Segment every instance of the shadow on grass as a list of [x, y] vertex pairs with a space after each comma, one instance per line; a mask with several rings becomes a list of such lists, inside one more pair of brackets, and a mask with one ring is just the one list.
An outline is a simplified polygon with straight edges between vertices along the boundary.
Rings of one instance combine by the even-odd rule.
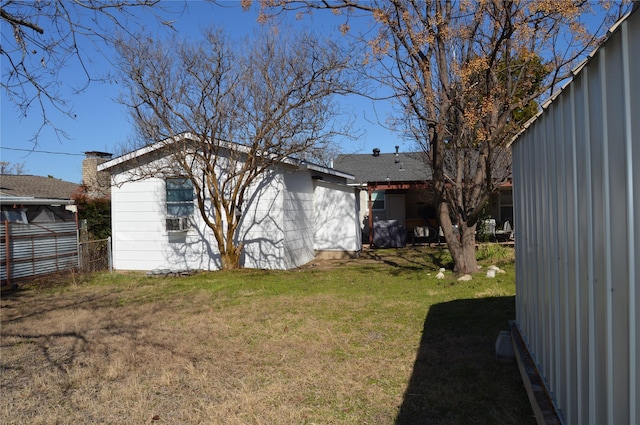
[[[65, 303], [50, 304], [40, 300], [36, 301], [32, 299], [35, 293], [18, 288], [2, 294], [3, 301], [0, 308], [3, 308], [2, 321], [5, 323], [17, 321], [30, 317], [44, 314], [55, 311], [76, 307], [93, 303], [107, 298], [115, 293], [108, 293], [96, 295], [90, 295], [83, 297], [78, 297], [72, 294], [68, 298], [69, 301]], [[32, 304], [33, 307], [29, 313], [20, 315], [15, 315], [10, 311], [15, 308], [10, 302], [23, 302]]]
[[426, 317], [419, 347], [417, 352], [412, 374], [396, 419], [396, 425], [433, 424], [536, 424], [516, 363], [498, 363], [495, 358], [495, 342], [500, 330], [508, 330], [508, 320], [515, 317], [514, 296], [451, 301], [431, 306]]
[[387, 248], [372, 248], [362, 252], [360, 259], [366, 259], [375, 260], [397, 269], [407, 271], [422, 271], [426, 268], [431, 269], [445, 268], [452, 271], [454, 263], [446, 245], [441, 246], [425, 247]]

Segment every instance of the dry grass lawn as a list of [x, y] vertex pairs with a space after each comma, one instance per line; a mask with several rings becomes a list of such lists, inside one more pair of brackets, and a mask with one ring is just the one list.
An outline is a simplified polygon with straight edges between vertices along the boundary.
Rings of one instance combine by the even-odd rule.
[[496, 334], [513, 318], [513, 265], [506, 264], [507, 274], [492, 280], [479, 276], [471, 282], [458, 283], [450, 271], [446, 280], [435, 280], [438, 264], [446, 261], [439, 252], [427, 248], [403, 251], [391, 250], [371, 252], [357, 260], [319, 263], [291, 272], [248, 271], [210, 273], [180, 278], [155, 278], [138, 275], [97, 275], [49, 287], [33, 285], [2, 297], [0, 423], [7, 424], [289, 424], [534, 423], [516, 365], [496, 363], [493, 351]]

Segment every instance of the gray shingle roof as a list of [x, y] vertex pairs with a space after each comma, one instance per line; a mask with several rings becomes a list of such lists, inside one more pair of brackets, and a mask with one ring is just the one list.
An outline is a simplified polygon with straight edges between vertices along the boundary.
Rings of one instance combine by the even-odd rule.
[[349, 173], [354, 175], [356, 183], [380, 182], [386, 182], [388, 177], [388, 182], [419, 182], [431, 180], [432, 174], [424, 158], [424, 154], [417, 152], [411, 152], [405, 153], [401, 152], [396, 155], [395, 153], [381, 153], [377, 156], [370, 154], [344, 154], [338, 155], [334, 161], [333, 168]]
[[58, 179], [40, 176], [26, 175], [12, 175], [2, 174], [0, 177], [0, 196], [29, 197], [48, 199], [71, 199], [73, 193], [79, 188], [78, 184], [65, 181]]

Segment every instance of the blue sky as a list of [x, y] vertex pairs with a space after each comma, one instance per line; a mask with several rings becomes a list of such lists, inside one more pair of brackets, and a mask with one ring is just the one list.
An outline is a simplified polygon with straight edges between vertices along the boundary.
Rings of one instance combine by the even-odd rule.
[[[27, 174], [49, 176], [77, 183], [81, 182], [81, 163], [86, 151], [96, 151], [119, 153], [134, 133], [125, 107], [116, 101], [121, 89], [117, 84], [92, 83], [88, 89], [79, 94], [74, 94], [72, 90], [85, 80], [76, 61], [61, 71], [62, 96], [69, 100], [76, 115], [76, 120], [57, 113], [52, 108], [48, 110], [49, 118], [70, 137], [61, 139], [50, 129], [43, 130], [36, 147], [31, 140], [41, 121], [39, 110], [35, 109], [25, 118], [21, 118], [14, 104], [8, 101], [4, 92], [0, 92], [1, 103], [0, 140], [0, 160], [12, 163], [24, 163]], [[238, 1], [222, 1], [215, 5], [199, 1], [187, 1], [188, 7], [183, 11], [183, 2], [163, 1], [163, 7], [177, 11], [165, 16], [181, 36], [192, 38], [199, 37], [203, 29], [213, 25], [223, 27], [232, 38], [250, 33], [261, 24], [256, 23], [257, 12], [243, 12]], [[384, 122], [391, 110], [390, 101], [373, 101], [353, 96], [341, 99], [344, 108], [357, 118], [354, 128], [360, 136], [357, 140], [343, 142], [342, 153], [369, 153], [374, 148], [379, 148], [384, 152], [393, 152], [398, 144], [401, 151], [413, 151], [413, 145], [377, 122]], [[345, 21], [327, 12], [319, 11], [297, 23], [313, 31], [339, 36], [338, 26]], [[94, 53], [93, 47], [88, 44], [83, 46], [91, 60], [90, 71], [94, 76], [100, 76], [113, 69], [111, 65], [102, 54]], [[142, 15], [146, 31], [161, 37], [171, 33], [149, 11]], [[105, 50], [107, 56], [113, 52]], [[359, 23], [351, 21], [352, 26]], [[362, 25], [369, 21], [363, 20]]]
[[[77, 87], [85, 79], [75, 62], [61, 72], [62, 94], [72, 105], [76, 118], [72, 119], [50, 108], [47, 112], [54, 123], [68, 134], [69, 138], [58, 137], [52, 129], [46, 129], [41, 134], [36, 147], [31, 140], [41, 121], [40, 111], [34, 108], [26, 118], [21, 117], [16, 107], [1, 92], [0, 160], [12, 163], [24, 163], [27, 174], [49, 176], [77, 183], [81, 182], [81, 165], [86, 151], [119, 152], [134, 133], [125, 107], [116, 101], [121, 89], [119, 85], [94, 82], [81, 94], [74, 94], [72, 87]], [[214, 25], [222, 26], [232, 37], [245, 35], [260, 25], [256, 21], [257, 14], [253, 12], [243, 12], [237, 1], [223, 2], [223, 6], [213, 6], [205, 2], [191, 1], [184, 13], [167, 14], [180, 36], [199, 37], [202, 29]], [[355, 129], [361, 130], [361, 137], [354, 141], [347, 141], [342, 147], [343, 153], [370, 152], [376, 146], [384, 152], [394, 152], [394, 145], [400, 145], [402, 150], [411, 150], [411, 144], [403, 141], [394, 133], [375, 123], [377, 113], [380, 121], [384, 121], [386, 112], [390, 107], [389, 102], [377, 102], [375, 108], [371, 100], [353, 96], [341, 99], [344, 107], [357, 117]], [[337, 27], [343, 21], [327, 13], [317, 13], [304, 19], [304, 25], [309, 28], [340, 36]], [[159, 36], [168, 35], [171, 31], [161, 25], [149, 12], [142, 16], [146, 30]], [[111, 66], [104, 56], [90, 53], [92, 74], [99, 75], [109, 70]], [[165, 2], [164, 6], [181, 10], [182, 2]], [[88, 44], [85, 49], [92, 49]]]

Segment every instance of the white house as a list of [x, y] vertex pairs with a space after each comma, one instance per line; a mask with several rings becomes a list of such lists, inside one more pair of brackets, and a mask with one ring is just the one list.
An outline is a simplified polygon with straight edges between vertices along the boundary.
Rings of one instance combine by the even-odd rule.
[[[354, 176], [328, 168], [287, 158], [272, 167], [252, 188], [245, 198], [237, 239], [245, 244], [241, 266], [248, 268], [291, 269], [309, 262], [320, 252], [356, 255], [362, 247], [354, 189], [345, 184]], [[216, 270], [220, 268], [220, 258], [213, 232], [205, 224], [193, 199], [184, 198], [183, 184], [186, 180], [158, 174], [138, 179], [140, 168], [168, 159], [163, 152], [164, 143], [148, 146], [99, 165], [98, 171], [108, 171], [111, 175], [112, 232], [114, 268], [120, 270]], [[187, 216], [175, 220], [177, 210], [188, 211]]]

